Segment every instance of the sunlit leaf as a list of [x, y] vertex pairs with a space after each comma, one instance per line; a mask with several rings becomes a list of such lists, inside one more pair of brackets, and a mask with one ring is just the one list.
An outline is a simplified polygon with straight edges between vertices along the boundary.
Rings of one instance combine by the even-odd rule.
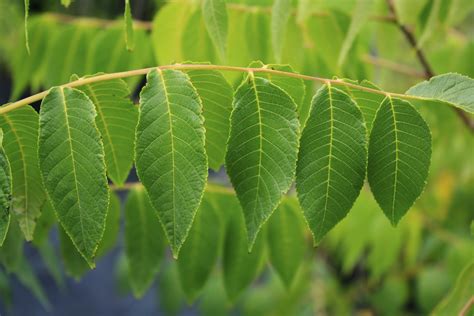
[[208, 31], [209, 35], [218, 51], [220, 55], [222, 60], [225, 60], [226, 54], [227, 41], [228, 21], [226, 5], [226, 0], [203, 0], [202, 5], [202, 12], [205, 24]]
[[133, 20], [131, 11], [130, 0], [125, 0], [124, 20], [125, 28], [125, 38], [127, 50], [132, 51], [133, 51], [134, 47], [134, 39]]
[[147, 77], [147, 84], [143, 89], [140, 95], [140, 116], [137, 128], [136, 149], [136, 167], [140, 179], [147, 190], [151, 201], [156, 210], [172, 249], [174, 257], [178, 256], [179, 251], [187, 236], [203, 193], [208, 174], [206, 153], [201, 101], [187, 74], [174, 70], [152, 70]]
[[272, 7], [271, 24], [271, 35], [273, 52], [277, 63], [281, 62], [281, 57], [283, 45], [283, 38], [285, 37], [285, 33], [288, 21], [291, 11], [291, 0], [275, 0]]
[[296, 178], [296, 186], [299, 200], [314, 238], [314, 242], [318, 243], [326, 233], [345, 217], [352, 207], [360, 192], [365, 178], [367, 153], [366, 144], [366, 130], [362, 115], [356, 104], [347, 94], [329, 85], [321, 88], [313, 99], [312, 111], [302, 134]]
[[289, 95], [266, 79], [250, 75], [237, 89], [234, 100], [234, 107], [231, 117], [231, 128], [226, 157], [226, 169], [243, 209], [248, 234], [249, 250], [253, 244], [260, 229], [278, 205], [282, 195], [288, 191], [293, 180], [295, 171], [298, 146], [299, 124], [296, 112], [296, 105]]
[[432, 101], [436, 101], [456, 107], [470, 113], [474, 113], [474, 79], [455, 73], [449, 73], [433, 77], [430, 80], [422, 82], [410, 88], [405, 94], [421, 97]]
[[430, 163], [431, 149], [431, 136], [429, 128], [418, 112], [406, 101], [387, 97], [380, 106], [375, 118], [370, 136], [368, 156], [368, 182], [376, 200], [392, 224], [395, 226], [412, 205], [424, 189]]

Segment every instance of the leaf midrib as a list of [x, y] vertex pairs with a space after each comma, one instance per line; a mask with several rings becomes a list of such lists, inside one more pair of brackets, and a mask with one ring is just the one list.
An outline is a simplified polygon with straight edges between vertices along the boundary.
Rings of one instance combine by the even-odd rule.
[[[175, 194], [176, 190], [175, 182], [175, 154], [174, 141], [173, 128], [171, 110], [169, 98], [169, 94], [167, 90], [166, 83], [162, 70], [158, 69], [157, 71], [160, 76], [162, 82], [163, 90], [166, 102], [168, 118], [169, 128], [170, 132], [171, 150], [171, 154], [172, 166], [171, 170], [172, 178], [172, 189], [173, 187], [172, 193], [173, 225], [173, 249], [176, 245], [176, 230], [177, 232], [176, 223], [176, 209], [175, 202], [176, 198]], [[167, 235], [169, 233], [165, 230]]]
[[[75, 164], [74, 153], [72, 143], [72, 136], [71, 136], [69, 120], [67, 108], [67, 104], [66, 99], [64, 93], [64, 88], [60, 88], [61, 95], [63, 102], [62, 101], [65, 117], [65, 123], [68, 136], [68, 142], [71, 154], [70, 154], [72, 161], [72, 173], [74, 177], [74, 183], [76, 191], [77, 200], [79, 211], [79, 223], [80, 221], [82, 239], [85, 240], [84, 231], [83, 215], [82, 212], [81, 200], [79, 196], [79, 191], [77, 177], [77, 173]], [[72, 242], [76, 245], [76, 243], [73, 238], [71, 238]], [[88, 263], [89, 261], [88, 257], [87, 259]], [[66, 231], [68, 234], [70, 233]]]
[[329, 144], [328, 163], [328, 175], [326, 187], [325, 203], [324, 208], [323, 216], [318, 234], [320, 234], [321, 229], [323, 228], [326, 216], [328, 210], [327, 209], [329, 197], [329, 192], [331, 177], [331, 172], [332, 168], [331, 163], [332, 161], [333, 135], [334, 124], [333, 119], [333, 105], [332, 94], [331, 90], [332, 88], [330, 84], [327, 85], [328, 91], [329, 102], [330, 118], [330, 130], [329, 128], [330, 134]]
[[391, 109], [393, 120], [394, 129], [394, 133], [395, 141], [394, 139], [395, 149], [395, 162], [394, 183], [394, 188], [393, 192], [392, 201], [391, 219], [392, 223], [395, 223], [395, 206], [397, 189], [398, 175], [398, 169], [399, 151], [398, 142], [399, 144], [398, 137], [398, 132], [396, 120], [396, 113], [394, 107], [393, 101], [391, 97], [388, 97]]

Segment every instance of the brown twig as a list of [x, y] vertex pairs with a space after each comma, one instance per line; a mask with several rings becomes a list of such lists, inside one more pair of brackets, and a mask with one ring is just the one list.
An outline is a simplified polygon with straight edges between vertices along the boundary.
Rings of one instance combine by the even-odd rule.
[[[396, 12], [393, 0], [387, 0], [388, 7], [391, 14], [394, 18], [394, 22], [398, 27], [405, 37], [407, 41], [410, 45], [415, 51], [418, 60], [424, 71], [424, 75], [425, 79], [429, 79], [435, 75], [433, 70], [421, 48], [418, 44], [415, 36], [411, 30], [405, 25], [401, 23]], [[452, 107], [467, 128], [472, 132], [474, 132], [474, 120], [469, 117], [464, 111], [458, 108]]]

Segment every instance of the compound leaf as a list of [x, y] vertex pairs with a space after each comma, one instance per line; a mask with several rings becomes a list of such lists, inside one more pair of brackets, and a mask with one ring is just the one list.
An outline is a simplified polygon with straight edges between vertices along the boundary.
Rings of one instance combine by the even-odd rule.
[[429, 128], [423, 119], [410, 103], [398, 99], [387, 97], [383, 102], [377, 112], [370, 135], [368, 157], [368, 179], [371, 190], [376, 200], [392, 224], [396, 225], [422, 192], [424, 188], [429, 169], [431, 152], [431, 136]]
[[93, 260], [104, 230], [109, 197], [104, 158], [104, 151], [99, 132], [95, 124], [96, 113], [93, 104], [85, 94], [78, 90], [69, 88], [57, 87], [51, 89], [41, 104], [39, 138], [39, 158], [43, 181], [49, 197], [61, 224], [78, 250], [92, 268], [95, 266]]
[[177, 261], [181, 284], [184, 291], [189, 301], [193, 301], [208, 279], [213, 269], [219, 254], [219, 248], [221, 244], [221, 235], [222, 237], [220, 218], [212, 202], [212, 194], [207, 192], [204, 196], [201, 205], [198, 210], [192, 227], [188, 237], [181, 250], [179, 259]]
[[[133, 149], [135, 138], [135, 130], [138, 119], [138, 108], [132, 103], [128, 97], [130, 93], [127, 85], [122, 79], [114, 79], [112, 80], [102, 81], [89, 84], [78, 87], [78, 89], [84, 92], [94, 104], [97, 114], [95, 121], [100, 132], [104, 144], [105, 158], [108, 176], [116, 185], [121, 186], [127, 178], [133, 163]], [[79, 78], [73, 77], [74, 81]]]
[[226, 157], [226, 169], [243, 209], [248, 235], [249, 251], [252, 246], [261, 227], [278, 205], [283, 194], [287, 192], [293, 182], [298, 148], [299, 126], [296, 110], [296, 105], [289, 95], [266, 79], [250, 75], [239, 87], [235, 93], [234, 108], [231, 117], [231, 128]]
[[226, 4], [225, 0], [203, 0], [202, 5], [202, 12], [205, 24], [211, 39], [220, 55], [221, 60], [225, 60], [226, 56], [227, 37], [228, 27], [228, 18], [227, 13]]
[[302, 134], [296, 177], [296, 186], [299, 200], [314, 238], [314, 242], [318, 243], [327, 232], [346, 216], [360, 193], [365, 178], [367, 155], [366, 142], [366, 129], [361, 112], [353, 100], [345, 93], [329, 85], [325, 85], [321, 88], [313, 99], [312, 111]]
[[201, 101], [188, 76], [182, 72], [174, 70], [151, 70], [147, 77], [147, 84], [143, 89], [140, 95], [140, 113], [136, 139], [136, 164], [138, 175], [146, 189], [161, 221], [175, 258], [178, 256], [179, 251], [187, 236], [203, 194], [208, 173], [203, 122]]
[[130, 190], [125, 207], [125, 251], [129, 266], [129, 274], [130, 282], [134, 295], [138, 298], [143, 296], [153, 281], [157, 273], [164, 254], [165, 240], [162, 229], [146, 192], [143, 187], [137, 186]]
[[3, 130], [4, 134], [3, 148], [7, 157], [11, 167], [12, 187], [12, 204], [11, 213], [18, 219], [20, 227], [27, 241], [32, 240], [37, 218], [41, 215], [41, 208], [46, 198], [41, 179], [38, 158], [38, 115], [31, 106], [26, 106], [0, 115], [0, 125]]
[[405, 94], [421, 97], [433, 101], [442, 102], [461, 109], [469, 113], [474, 113], [474, 79], [455, 73], [449, 73], [433, 77], [430, 80], [422, 82], [410, 88]]

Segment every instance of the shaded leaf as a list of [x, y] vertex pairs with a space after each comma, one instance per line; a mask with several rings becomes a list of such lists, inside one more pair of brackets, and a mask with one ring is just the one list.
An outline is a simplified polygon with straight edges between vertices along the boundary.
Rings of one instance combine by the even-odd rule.
[[51, 89], [46, 97], [42, 101], [40, 113], [39, 152], [40, 166], [46, 190], [58, 217], [59, 221], [81, 254], [92, 268], [94, 267], [94, 256], [104, 231], [109, 196], [107, 180], [105, 173], [104, 151], [99, 132], [95, 124], [96, 113], [93, 104], [85, 94], [78, 90], [60, 87], [56, 87]]
[[470, 113], [474, 113], [474, 79], [455, 73], [449, 73], [433, 77], [430, 80], [422, 82], [410, 88], [405, 94], [421, 97], [433, 101], [438, 101], [461, 109]]
[[285, 198], [275, 211], [268, 223], [267, 240], [270, 261], [273, 266], [287, 288], [291, 287], [294, 278], [300, 266], [303, 262], [306, 248], [305, 229], [302, 219], [299, 214], [300, 210], [297, 200], [292, 198]]
[[170, 260], [164, 268], [158, 279], [158, 290], [157, 290], [160, 306], [167, 315], [178, 315], [182, 309], [185, 302], [185, 295], [181, 286], [179, 279], [179, 275], [176, 262]]
[[25, 41], [26, 49], [29, 55], [30, 51], [29, 43], [28, 28], [28, 21], [29, 11], [30, 1], [28, 0], [24, 0], [24, 17]]
[[109, 205], [108, 207], [104, 233], [102, 239], [99, 244], [97, 251], [97, 257], [100, 257], [104, 255], [113, 248], [116, 244], [117, 239], [120, 227], [120, 201], [115, 193], [111, 192], [109, 198]]
[[219, 206], [227, 210], [228, 221], [226, 227], [226, 232], [224, 245], [223, 262], [224, 285], [228, 296], [231, 301], [235, 301], [238, 296], [257, 276], [264, 260], [264, 236], [260, 235], [255, 241], [252, 252], [248, 253], [247, 240], [245, 233], [245, 224], [241, 209], [237, 199], [231, 195], [222, 195], [220, 199]]
[[296, 106], [289, 95], [266, 79], [250, 75], [239, 87], [235, 94], [233, 111], [231, 117], [231, 128], [226, 157], [226, 169], [241, 204], [243, 208], [248, 235], [249, 249], [251, 249], [259, 230], [277, 206], [283, 194], [287, 192], [293, 180], [296, 164], [298, 146], [299, 126], [296, 111]]
[[165, 245], [165, 239], [159, 222], [155, 214], [147, 194], [143, 187], [138, 186], [130, 190], [126, 203], [125, 210], [125, 249], [129, 267], [129, 276], [130, 282], [134, 296], [138, 298], [142, 297], [151, 285], [158, 272], [163, 257]]
[[[367, 127], [367, 131], [370, 133], [372, 126], [373, 121], [375, 117], [377, 110], [385, 97], [381, 94], [378, 94], [353, 88], [344, 85], [344, 91], [356, 102], [360, 109], [363, 115], [365, 123]], [[379, 90], [381, 89], [369, 81], [365, 80], [360, 82], [352, 80], [346, 79], [342, 79], [346, 82], [373, 89]]]
[[209, 277], [216, 263], [219, 252], [219, 247], [221, 244], [221, 237], [222, 235], [220, 218], [215, 210], [211, 200], [212, 194], [206, 192], [198, 210], [194, 222], [187, 239], [182, 248], [179, 259], [177, 261], [181, 284], [189, 302], [193, 301], [202, 289]]
[[40, 215], [41, 208], [46, 198], [41, 179], [38, 158], [38, 115], [31, 106], [25, 106], [0, 116], [0, 124], [4, 133], [3, 148], [7, 157], [11, 167], [12, 187], [12, 205], [11, 212], [18, 221], [26, 240], [32, 240], [36, 222], [36, 220]]
[[216, 55], [216, 51], [207, 31], [202, 14], [201, 10], [197, 10], [188, 17], [181, 38], [181, 55], [186, 60], [205, 61], [209, 61], [213, 63], [217, 63]]
[[3, 244], [0, 248], [0, 263], [6, 268], [7, 272], [13, 272], [18, 268], [21, 263], [23, 254], [23, 250], [24, 240], [21, 235], [22, 233], [16, 221], [11, 221], [7, 234]]
[[225, 60], [226, 54], [228, 23], [227, 11], [226, 4], [226, 0], [203, 0], [202, 5], [202, 12], [205, 24], [208, 31], [209, 35], [220, 55], [221, 60]]
[[12, 200], [12, 189], [11, 174], [10, 165], [4, 151], [3, 146], [3, 131], [0, 127], [0, 247], [2, 246], [7, 234], [9, 223], [10, 225], [10, 212]]
[[151, 201], [156, 210], [172, 249], [174, 258], [177, 258], [180, 249], [186, 238], [201, 200], [207, 178], [207, 159], [204, 146], [205, 142], [201, 102], [197, 93], [186, 74], [175, 70], [151, 70], [147, 77], [147, 84], [143, 89], [140, 95], [140, 114], [136, 139], [136, 164], [138, 176], [147, 190]]
[[381, 105], [374, 120], [369, 142], [368, 163], [368, 180], [374, 197], [392, 224], [396, 225], [422, 192], [427, 178], [431, 154], [431, 136], [429, 128], [423, 119], [410, 103], [398, 99], [386, 98]]
[[474, 278], [474, 262], [472, 262], [463, 269], [459, 275], [455, 284], [452, 288], [450, 292], [435, 308], [432, 313], [433, 316], [437, 316], [462, 315], [464, 308], [470, 304], [472, 312], [472, 303], [474, 290], [474, 286], [472, 282]]
[[230, 126], [230, 116], [232, 108], [233, 96], [233, 89], [219, 71], [209, 70], [189, 70], [187, 73], [202, 102], [203, 107], [204, 125], [206, 133], [206, 151], [209, 163], [209, 167], [216, 171], [223, 165], [227, 142]]
[[318, 243], [328, 231], [347, 215], [360, 193], [365, 178], [367, 154], [366, 143], [366, 130], [362, 115], [356, 104], [346, 93], [329, 85], [325, 85], [321, 88], [313, 99], [312, 111], [302, 134], [298, 162], [296, 178], [296, 186], [299, 200], [314, 238], [314, 242]]
[[83, 256], [78, 252], [78, 250], [62, 226], [59, 226], [59, 232], [60, 252], [62, 259], [63, 265], [66, 272], [69, 276], [75, 279], [75, 281], [79, 281], [90, 268], [87, 262]]
[[[127, 84], [122, 79], [111, 79], [113, 80], [102, 81], [89, 84], [78, 87], [78, 89], [84, 92], [94, 104], [97, 114], [95, 121], [100, 132], [104, 144], [105, 158], [107, 169], [107, 174], [112, 181], [119, 186], [123, 185], [129, 173], [133, 163], [133, 151], [129, 148], [133, 148], [135, 139], [135, 130], [138, 120], [138, 108], [133, 104], [129, 98], [129, 92]], [[79, 79], [77, 76], [72, 76], [73, 81]]]
[[51, 305], [43, 287], [40, 282], [38, 278], [34, 273], [33, 269], [26, 259], [22, 258], [18, 267], [14, 272], [20, 282], [28, 289], [32, 292], [35, 297], [47, 311], [51, 309]]

